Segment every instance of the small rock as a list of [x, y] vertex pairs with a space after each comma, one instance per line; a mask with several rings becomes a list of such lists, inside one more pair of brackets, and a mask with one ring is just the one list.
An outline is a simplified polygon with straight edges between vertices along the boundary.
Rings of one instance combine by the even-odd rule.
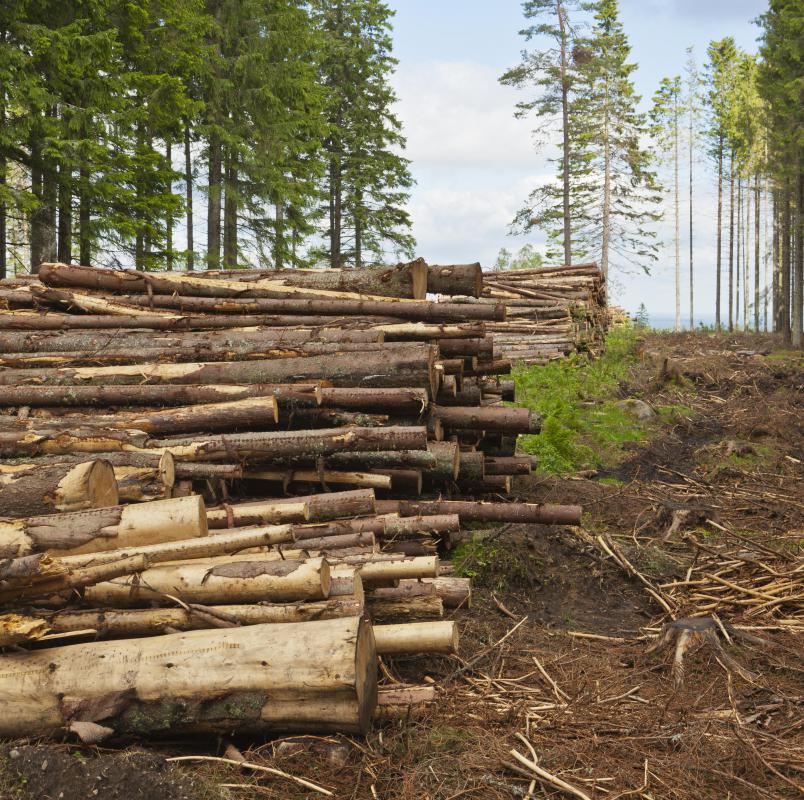
[[20, 751], [18, 749], [14, 748], [9, 751], [8, 755], [10, 759], [14, 760], [18, 759], [21, 755]]
[[656, 414], [649, 404], [636, 398], [629, 398], [617, 402], [616, 406], [628, 414], [636, 419], [643, 420], [651, 418]]

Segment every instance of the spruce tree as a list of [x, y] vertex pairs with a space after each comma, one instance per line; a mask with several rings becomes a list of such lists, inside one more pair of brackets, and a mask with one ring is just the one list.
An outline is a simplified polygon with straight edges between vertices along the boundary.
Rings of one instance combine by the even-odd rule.
[[533, 87], [540, 91], [537, 97], [518, 103], [516, 115], [521, 118], [533, 114], [539, 119], [539, 127], [535, 133], [551, 132], [557, 125], [561, 139], [561, 156], [556, 160], [558, 184], [549, 182], [535, 189], [530, 195], [527, 206], [519, 212], [514, 224], [517, 229], [526, 231], [536, 227], [546, 230], [551, 247], [547, 257], [562, 258], [565, 264], [571, 264], [573, 255], [572, 222], [574, 213], [570, 169], [571, 145], [570, 107], [574, 67], [573, 52], [575, 33], [569, 14], [577, 9], [572, 0], [526, 0], [523, 4], [524, 17], [533, 23], [520, 32], [527, 42], [545, 38], [551, 45], [543, 49], [523, 50], [521, 63], [508, 71], [499, 79], [501, 83], [521, 89]]
[[636, 66], [629, 62], [630, 47], [618, 15], [617, 0], [598, 0], [588, 6], [595, 16], [591, 34], [576, 44], [576, 90], [570, 114], [572, 133], [570, 139], [575, 152], [571, 157], [577, 212], [575, 240], [584, 251], [597, 255], [604, 275], [608, 278], [611, 267], [635, 265], [648, 272], [650, 262], [658, 258], [654, 232], [650, 226], [661, 217], [657, 209], [661, 199], [649, 152], [641, 144], [647, 129], [646, 117], [638, 111], [639, 97], [635, 92], [632, 76]]
[[391, 54], [391, 9], [380, 0], [313, 0], [314, 20], [321, 35], [319, 65], [321, 86], [325, 89], [327, 133], [324, 142], [326, 173], [322, 182], [327, 204], [326, 256], [330, 267], [359, 266], [369, 261], [382, 259], [389, 248], [398, 256], [411, 254], [414, 242], [410, 232], [410, 219], [405, 207], [413, 181], [407, 160], [400, 154], [405, 144], [400, 122], [392, 111], [396, 98], [388, 80], [397, 62]]
[[696, 152], [700, 130], [700, 110], [703, 100], [703, 80], [700, 74], [693, 50], [691, 46], [686, 49], [687, 57], [685, 68], [685, 92], [684, 99], [687, 122], [688, 170], [688, 220], [689, 274], [689, 308], [690, 330], [695, 330], [694, 310], [695, 306], [694, 253], [694, 170], [696, 159]]

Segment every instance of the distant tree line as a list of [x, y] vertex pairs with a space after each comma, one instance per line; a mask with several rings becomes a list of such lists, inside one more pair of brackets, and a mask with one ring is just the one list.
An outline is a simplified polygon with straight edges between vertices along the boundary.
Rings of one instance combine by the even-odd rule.
[[501, 76], [502, 83], [536, 92], [517, 106], [518, 116], [535, 115], [545, 141], [560, 141], [560, 155], [555, 159], [556, 178], [536, 188], [512, 224], [515, 231], [543, 230], [548, 236], [548, 257], [566, 262], [596, 258], [605, 272], [635, 264], [647, 271], [658, 253], [652, 224], [659, 219], [662, 189], [654, 172], [662, 159], [671, 165], [671, 194], [674, 226], [676, 328], [682, 327], [681, 164], [687, 151], [689, 324], [694, 326], [694, 169], [700, 149], [713, 160], [718, 188], [715, 315], [717, 328], [772, 329], [801, 347], [804, 238], [804, 76], [802, 69], [804, 10], [799, 0], [770, 0], [768, 11], [757, 20], [763, 32], [758, 55], [741, 52], [730, 37], [710, 43], [705, 69], [699, 70], [690, 47], [684, 74], [662, 79], [647, 116], [639, 112], [640, 97], [634, 91], [629, 43], [620, 22], [617, 0], [525, 0], [522, 7], [529, 25], [521, 33], [532, 46], [523, 52], [521, 63]]
[[[6, 0], [0, 6], [0, 276], [36, 269], [40, 263], [54, 260], [134, 266], [140, 269], [233, 268], [248, 264], [277, 268], [308, 265], [349, 266], [411, 252], [413, 241], [405, 206], [412, 181], [389, 79], [396, 63], [391, 53], [391, 10], [379, 0]], [[204, 198], [205, 215], [199, 214], [198, 199]]]

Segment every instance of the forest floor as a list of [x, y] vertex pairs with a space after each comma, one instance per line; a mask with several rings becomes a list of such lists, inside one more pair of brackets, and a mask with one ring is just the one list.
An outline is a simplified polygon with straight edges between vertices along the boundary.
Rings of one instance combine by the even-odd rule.
[[[794, 798], [804, 792], [804, 685], [801, 655], [804, 626], [804, 359], [768, 337], [697, 334], [621, 338], [608, 355], [589, 366], [573, 362], [549, 371], [526, 370], [517, 375], [525, 402], [548, 414], [543, 440], [524, 443], [542, 459], [544, 471], [519, 481], [515, 493], [520, 500], [583, 504], [582, 527], [508, 526], [480, 532], [456, 554], [456, 569], [475, 578], [473, 609], [454, 612], [461, 631], [461, 657], [398, 658], [385, 661], [383, 682], [434, 680], [439, 700], [420, 714], [378, 727], [366, 738], [300, 737], [265, 743], [234, 741], [249, 760], [315, 781], [340, 798], [396, 800], [454, 800], [458, 798], [721, 799]], [[302, 798], [323, 797], [283, 779], [234, 767], [203, 764], [165, 765], [165, 754], [221, 754], [226, 742], [199, 739], [119, 750], [37, 742], [7, 744], [0, 754], [0, 798], [83, 800], [90, 797], [162, 800], [229, 798]], [[713, 614], [710, 630], [690, 631], [679, 663], [673, 666], [674, 647], [648, 651], [668, 621]], [[542, 779], [510, 753], [512, 749], [540, 765]], [[630, 397], [647, 402], [649, 410], [625, 402]], [[566, 783], [572, 791], [556, 788], [550, 776]]]

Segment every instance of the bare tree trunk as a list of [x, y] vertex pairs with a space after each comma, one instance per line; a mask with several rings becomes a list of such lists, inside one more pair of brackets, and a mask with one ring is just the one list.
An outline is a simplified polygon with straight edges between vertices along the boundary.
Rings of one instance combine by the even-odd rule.
[[771, 205], [771, 197], [769, 181], [766, 177], [765, 205], [764, 218], [764, 254], [763, 252], [764, 266], [764, 331], [768, 333], [769, 292], [770, 294], [769, 275], [769, 256], [771, 245], [769, 238], [769, 227], [768, 222]]
[[780, 237], [781, 241], [781, 257], [780, 270], [781, 274], [780, 299], [780, 330], [785, 344], [790, 344], [792, 337], [790, 319], [791, 274], [791, 233], [792, 225], [791, 194], [789, 182], [789, 178], [786, 178], [782, 196], [782, 213]]
[[734, 202], [734, 153], [732, 149], [730, 156], [730, 175], [729, 179], [730, 189], [729, 243], [729, 313], [728, 330], [731, 332], [734, 328], [734, 221], [735, 217]]
[[737, 243], [736, 248], [735, 279], [735, 323], [739, 329], [740, 311], [740, 282], [742, 266], [741, 259], [742, 235], [742, 180], [738, 176], [737, 185], [737, 200], [736, 239]]
[[682, 328], [681, 313], [681, 277], [680, 254], [680, 201], [679, 178], [679, 122], [678, 101], [676, 100], [674, 115], [674, 216], [675, 238], [675, 331], [679, 332]]
[[[174, 250], [173, 235], [174, 219], [172, 210], [168, 210], [165, 221], [166, 233], [166, 269], [172, 271], [174, 267]], [[173, 158], [172, 143], [168, 138], [165, 142], [167, 167], [170, 173], [172, 173], [173, 167]], [[172, 176], [169, 180], [169, 194], [173, 194]]]
[[207, 269], [219, 269], [221, 260], [221, 193], [222, 171], [221, 144], [217, 134], [212, 133], [208, 145], [208, 198], [207, 221], [207, 254], [206, 263]]
[[284, 205], [282, 201], [275, 202], [275, 241], [273, 251], [274, 270], [280, 270], [284, 269], [285, 234], [284, 230], [285, 226], [285, 222]]
[[[81, 160], [79, 170], [79, 262], [84, 265], [91, 265], [91, 198], [90, 173], [87, 162], [87, 156], [85, 151], [82, 147]], [[87, 135], [86, 128], [82, 124], [81, 137], [86, 140]]]
[[337, 155], [330, 162], [330, 268], [339, 269], [342, 265], [341, 241], [342, 231], [342, 204], [341, 167]]
[[804, 212], [801, 207], [804, 202], [804, 173], [799, 162], [799, 172], [797, 177], [796, 224], [795, 238], [796, 242], [795, 259], [795, 269], [792, 305], [792, 343], [794, 347], [804, 348], [804, 333], [802, 329], [804, 322], [802, 315], [804, 311]]
[[568, 38], [566, 11], [561, 0], [556, 0], [556, 14], [559, 26], [560, 38], [560, 68], [561, 90], [562, 130], [562, 202], [564, 263], [569, 266], [572, 262], [571, 219], [569, 161], [570, 155], [569, 120], [569, 93], [570, 83], [568, 73]]
[[37, 274], [39, 265], [43, 262], [43, 218], [44, 210], [42, 192], [41, 150], [36, 138], [36, 134], [32, 131], [29, 145], [31, 165], [30, 171], [31, 193], [37, 205], [31, 212], [29, 221], [30, 229], [30, 271]]
[[749, 284], [750, 262], [751, 226], [751, 195], [750, 178], [746, 180], [745, 205], [745, 218], [743, 227], [744, 231], [743, 266], [743, 329], [746, 333], [749, 329], [749, 313], [750, 297]]
[[755, 224], [754, 247], [754, 328], [755, 332], [759, 332], [760, 328], [760, 239], [760, 188], [759, 175], [755, 175], [754, 199]]
[[186, 219], [186, 268], [188, 271], [193, 270], [194, 266], [193, 197], [193, 185], [190, 124], [189, 119], [185, 123], [184, 135], [185, 185]]
[[[6, 279], [7, 273], [7, 209], [3, 199], [3, 194], [7, 181], [7, 166], [6, 159], [0, 151], [0, 280]], [[5, 88], [0, 85], [0, 130], [5, 129], [6, 115], [6, 103]], [[5, 42], [6, 34], [4, 30], [0, 36], [0, 45]]]
[[237, 226], [238, 182], [238, 172], [235, 157], [229, 153], [226, 166], [225, 176], [224, 223], [224, 238], [223, 245], [225, 269], [236, 269], [238, 260]]
[[721, 331], [721, 284], [722, 262], [722, 227], [723, 205], [723, 136], [721, 132], [718, 143], [718, 200], [717, 223], [716, 258], [716, 287], [715, 310], [715, 325], [717, 332]]
[[605, 90], [604, 122], [603, 126], [604, 178], [603, 194], [602, 227], [601, 268], [604, 278], [604, 282], [608, 283], [609, 261], [611, 197], [611, 145], [609, 133], [608, 94], [609, 89], [607, 79]]

